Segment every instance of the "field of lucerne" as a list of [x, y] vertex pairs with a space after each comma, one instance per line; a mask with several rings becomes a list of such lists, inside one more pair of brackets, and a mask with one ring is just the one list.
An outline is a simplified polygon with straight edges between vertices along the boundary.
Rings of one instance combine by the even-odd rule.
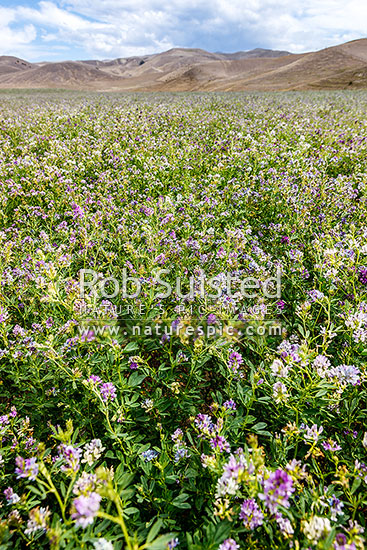
[[363, 550], [367, 512], [367, 140], [367, 93], [211, 94], [83, 94], [54, 92], [1, 92], [0, 117], [0, 431], [0, 549], [151, 550], [255, 550], [276, 549]]

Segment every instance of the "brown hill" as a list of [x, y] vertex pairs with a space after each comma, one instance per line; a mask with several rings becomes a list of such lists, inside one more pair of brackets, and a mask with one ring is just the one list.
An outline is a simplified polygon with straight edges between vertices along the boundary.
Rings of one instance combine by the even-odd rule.
[[240, 51], [232, 53], [221, 53], [227, 59], [238, 59], [253, 58], [266, 57], [264, 58], [271, 57], [269, 58], [279, 57], [287, 55], [290, 55], [290, 52], [286, 51], [273, 50], [260, 48], [256, 48], [249, 51]]
[[[0, 87], [9, 88], [54, 88], [56, 87], [76, 89], [86, 87], [96, 88], [114, 83], [114, 77], [102, 71], [97, 67], [91, 67], [80, 62], [67, 61], [58, 63], [31, 64], [30, 67], [22, 71], [15, 71], [0, 75]], [[0, 57], [0, 67], [2, 59]]]
[[232, 54], [212, 53], [199, 49], [175, 48], [163, 53], [101, 61], [97, 60], [73, 61], [54, 63], [30, 63], [14, 57], [6, 56], [0, 57], [0, 88], [59, 88], [110, 91], [232, 91], [251, 90], [255, 91], [319, 89], [367, 88], [367, 39], [360, 39], [340, 45], [305, 54], [289, 54], [288, 52], [257, 49], [246, 52], [236, 52]]
[[0, 75], [23, 71], [32, 67], [32, 64], [22, 59], [12, 56], [0, 56]]

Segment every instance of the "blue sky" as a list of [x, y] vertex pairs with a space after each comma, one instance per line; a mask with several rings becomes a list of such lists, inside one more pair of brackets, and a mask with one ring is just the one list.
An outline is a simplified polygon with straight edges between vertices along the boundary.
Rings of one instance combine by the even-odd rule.
[[101, 59], [160, 52], [173, 47], [197, 47], [213, 51], [223, 51], [227, 52], [261, 47], [299, 52], [315, 50], [358, 38], [367, 37], [367, 2], [363, 0], [151, 0], [83, 0], [37, 1], [0, 0], [0, 55], [15, 55], [31, 61], [75, 59]]

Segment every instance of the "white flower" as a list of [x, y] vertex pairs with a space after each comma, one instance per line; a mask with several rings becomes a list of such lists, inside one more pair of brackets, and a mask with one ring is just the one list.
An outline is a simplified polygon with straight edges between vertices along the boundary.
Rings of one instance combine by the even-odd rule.
[[97, 460], [100, 458], [102, 454], [105, 449], [102, 445], [101, 439], [93, 439], [91, 442], [86, 444], [85, 447], [83, 456], [82, 463], [87, 463], [90, 467]]
[[231, 495], [235, 495], [238, 489], [239, 489], [239, 485], [237, 481], [233, 478], [229, 479], [225, 479], [220, 478], [218, 481], [216, 491], [216, 496], [217, 498], [222, 496]]
[[33, 535], [36, 531], [41, 530], [46, 530], [48, 521], [50, 514], [49, 508], [40, 507], [36, 507], [29, 512], [29, 518], [27, 522], [27, 527], [24, 532], [27, 535]]
[[328, 358], [322, 355], [318, 355], [313, 362], [313, 366], [316, 370], [317, 374], [322, 378], [325, 378], [328, 372], [328, 370], [331, 364]]
[[287, 377], [289, 370], [289, 366], [285, 365], [284, 364], [280, 359], [275, 359], [270, 367], [271, 371], [274, 376], [283, 377], [283, 378]]
[[309, 440], [318, 441], [319, 437], [319, 436], [323, 431], [323, 427], [321, 426], [320, 425], [319, 429], [315, 423], [311, 428], [307, 426], [306, 427], [306, 432], [304, 436], [304, 440]]
[[7, 309], [0, 305], [0, 323], [5, 323], [5, 321], [9, 318], [9, 314], [7, 310]]
[[114, 546], [113, 546], [112, 542], [111, 542], [104, 538], [101, 538], [94, 541], [94, 549], [97, 550], [114, 550]]
[[337, 249], [335, 248], [331, 248], [333, 249], [324, 249], [324, 251], [323, 252], [325, 256], [332, 256], [337, 255]]
[[321, 327], [320, 331], [320, 335], [324, 336], [325, 338], [330, 340], [336, 337], [337, 335], [337, 333], [335, 332], [329, 331], [325, 328], [327, 327]]
[[95, 490], [97, 485], [97, 478], [96, 474], [88, 473], [84, 471], [75, 483], [73, 489], [73, 493], [78, 496], [81, 495], [87, 495]]
[[305, 535], [309, 541], [315, 544], [323, 537], [327, 535], [331, 530], [330, 519], [317, 516], [313, 516], [310, 520], [305, 522], [303, 527], [303, 531]]
[[367, 449], [367, 432], [365, 432], [364, 435], [362, 442], [363, 447], [366, 449]]
[[148, 412], [152, 410], [154, 404], [152, 399], [147, 399], [142, 403], [141, 407], [147, 411]]
[[363, 328], [357, 328], [353, 333], [353, 338], [356, 343], [360, 343], [358, 342], [365, 343], [367, 340], [367, 330]]
[[276, 382], [273, 386], [273, 396], [275, 400], [275, 403], [279, 404], [280, 403], [286, 401], [289, 395], [286, 387], [283, 383], [279, 382]]
[[291, 523], [289, 519], [284, 517], [280, 515], [280, 516], [276, 518], [276, 520], [281, 531], [284, 535], [292, 535], [294, 532], [294, 530]]

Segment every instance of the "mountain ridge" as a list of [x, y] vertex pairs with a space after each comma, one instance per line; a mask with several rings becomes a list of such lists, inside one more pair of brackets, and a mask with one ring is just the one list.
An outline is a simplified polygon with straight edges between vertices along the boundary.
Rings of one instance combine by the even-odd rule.
[[0, 89], [57, 88], [104, 91], [273, 91], [358, 88], [367, 88], [367, 39], [360, 39], [309, 53], [295, 54], [286, 51], [270, 50], [259, 48], [252, 50], [229, 53], [211, 52], [198, 48], [174, 48], [162, 53], [105, 60], [88, 60], [32, 63], [13, 56], [0, 56]]

